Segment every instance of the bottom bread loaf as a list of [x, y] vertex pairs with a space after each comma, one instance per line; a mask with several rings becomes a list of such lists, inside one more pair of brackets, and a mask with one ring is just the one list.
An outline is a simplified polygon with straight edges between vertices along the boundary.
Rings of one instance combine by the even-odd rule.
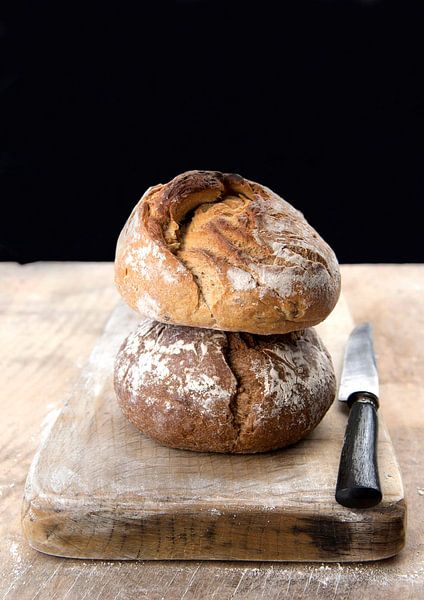
[[262, 452], [285, 447], [303, 438], [317, 426], [334, 400], [336, 382], [330, 356], [314, 329], [308, 329], [287, 334], [264, 336], [162, 324], [154, 321], [144, 321], [126, 339], [118, 352], [115, 365], [114, 384], [118, 401], [128, 420], [145, 434], [166, 446], [204, 452], [249, 453]]

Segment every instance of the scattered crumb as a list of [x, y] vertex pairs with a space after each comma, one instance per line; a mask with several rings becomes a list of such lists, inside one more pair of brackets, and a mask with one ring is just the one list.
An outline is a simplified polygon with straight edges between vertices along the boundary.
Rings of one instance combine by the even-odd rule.
[[17, 542], [12, 542], [9, 549], [11, 555], [15, 557], [16, 561], [19, 562], [21, 561], [21, 557], [19, 555], [18, 550], [18, 546]]
[[15, 483], [13, 481], [12, 483], [6, 484], [1, 484], [0, 487], [0, 497], [2, 497], [3, 493], [3, 491], [10, 489], [12, 489], [15, 485]]

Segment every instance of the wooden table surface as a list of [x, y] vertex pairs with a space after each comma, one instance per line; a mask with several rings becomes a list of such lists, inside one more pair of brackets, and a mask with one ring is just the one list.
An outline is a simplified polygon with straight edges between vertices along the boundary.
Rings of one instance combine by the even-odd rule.
[[424, 387], [424, 265], [342, 265], [343, 290], [355, 321], [369, 320], [373, 323], [381, 386], [381, 403], [402, 471], [408, 510], [407, 543], [398, 557], [379, 562], [350, 564], [179, 561], [175, 562], [115, 562], [62, 559], [40, 554], [28, 547], [21, 534], [20, 511], [24, 484], [30, 463], [44, 430], [55, 417], [80, 372], [118, 297], [113, 285], [112, 265], [108, 263], [35, 263], [23, 266], [2, 262], [0, 269], [0, 361], [1, 368], [0, 405], [0, 599], [129, 599], [133, 598], [203, 600], [301, 598], [383, 598], [424, 599]]

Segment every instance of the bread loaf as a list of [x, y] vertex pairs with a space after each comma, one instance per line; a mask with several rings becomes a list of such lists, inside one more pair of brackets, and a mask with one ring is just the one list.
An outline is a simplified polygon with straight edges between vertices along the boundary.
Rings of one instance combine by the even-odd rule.
[[125, 340], [116, 358], [114, 378], [115, 389], [119, 404], [127, 418], [146, 435], [169, 447], [207, 452], [253, 453], [276, 449], [292, 444], [305, 436], [317, 426], [332, 403], [335, 393], [335, 378], [331, 359], [315, 331], [311, 329], [280, 335], [262, 336], [169, 325], [145, 320]]
[[262, 334], [285, 333], [310, 327], [325, 319], [335, 305], [340, 291], [340, 272], [334, 252], [309, 224], [298, 210], [267, 188], [237, 175], [210, 171], [190, 171], [175, 177], [172, 181], [149, 188], [134, 209], [120, 235], [116, 249], [115, 274], [116, 285], [124, 300], [142, 315], [161, 322], [231, 331], [239, 331]]

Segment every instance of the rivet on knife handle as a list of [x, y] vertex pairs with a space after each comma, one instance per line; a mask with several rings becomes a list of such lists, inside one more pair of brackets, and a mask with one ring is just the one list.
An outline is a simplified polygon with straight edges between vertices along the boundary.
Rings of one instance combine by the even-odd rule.
[[336, 499], [341, 505], [352, 508], [366, 508], [374, 506], [380, 503], [382, 496], [379, 479], [377, 461], [377, 445], [378, 425], [376, 409], [378, 405], [378, 399], [371, 394], [359, 392], [349, 399], [350, 411], [340, 461], [336, 490]]

